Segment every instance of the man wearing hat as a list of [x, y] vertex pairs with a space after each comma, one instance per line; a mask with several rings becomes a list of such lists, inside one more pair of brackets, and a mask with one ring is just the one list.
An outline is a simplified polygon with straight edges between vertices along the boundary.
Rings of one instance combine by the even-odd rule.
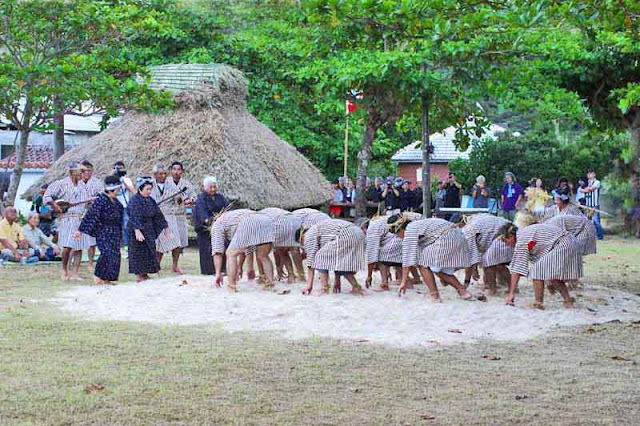
[[[78, 280], [78, 270], [81, 260], [82, 250], [87, 250], [91, 244], [90, 237], [84, 233], [80, 239], [76, 240], [73, 236], [79, 227], [91, 197], [81, 177], [80, 164], [73, 162], [68, 165], [68, 177], [54, 182], [47, 188], [43, 197], [43, 203], [51, 206], [57, 217], [59, 232], [59, 246], [63, 247], [62, 256], [63, 280], [73, 279]], [[57, 201], [63, 201], [69, 203], [70, 207], [64, 213]], [[69, 274], [70, 261], [73, 263], [73, 272]]]

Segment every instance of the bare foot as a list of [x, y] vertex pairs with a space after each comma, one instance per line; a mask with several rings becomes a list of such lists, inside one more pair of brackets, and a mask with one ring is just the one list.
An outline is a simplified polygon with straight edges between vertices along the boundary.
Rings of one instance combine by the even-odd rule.
[[106, 284], [106, 282], [100, 278], [96, 276], [94, 276], [93, 279], [94, 284], [98, 285], [102, 285]]
[[379, 288], [376, 288], [372, 291], [377, 292], [381, 292], [390, 291], [390, 287], [388, 285], [386, 286], [381, 285]]
[[574, 298], [572, 298], [569, 300], [563, 301], [563, 307], [567, 309], [573, 309], [575, 308], [574, 304], [574, 300], [570, 300]]
[[363, 295], [364, 293], [362, 287], [358, 286], [356, 287], [352, 287], [350, 294], [355, 295]]
[[172, 268], [172, 272], [177, 275], [182, 275], [183, 273], [183, 271], [181, 269], [177, 268]]
[[308, 285], [304, 287], [301, 292], [302, 292], [303, 295], [310, 295], [312, 291], [312, 287]]
[[459, 294], [460, 298], [463, 300], [470, 301], [475, 300], [475, 297], [465, 289], [463, 289]]
[[534, 302], [526, 307], [528, 308], [526, 309], [535, 310], [543, 310], [545, 309], [543, 304], [538, 302]]
[[247, 271], [247, 276], [248, 280], [253, 280], [257, 277], [256, 276], [255, 270], [251, 270]]
[[61, 276], [61, 280], [64, 281], [69, 281], [70, 278], [68, 274], [67, 273], [63, 273]]
[[442, 303], [442, 301], [441, 299], [438, 291], [434, 291], [436, 292], [430, 292], [428, 295], [429, 301], [432, 303]]

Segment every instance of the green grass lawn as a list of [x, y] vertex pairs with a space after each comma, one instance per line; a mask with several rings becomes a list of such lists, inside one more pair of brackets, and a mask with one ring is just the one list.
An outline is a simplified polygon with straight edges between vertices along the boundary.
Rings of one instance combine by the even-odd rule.
[[[523, 343], [501, 344], [489, 341], [434, 349], [393, 349], [369, 344], [328, 340], [289, 341], [274, 338], [269, 333], [226, 333], [212, 326], [178, 327], [106, 321], [85, 321], [66, 315], [46, 301], [73, 284], [61, 282], [57, 266], [8, 267], [0, 270], [0, 424], [124, 424], [297, 424], [374, 424], [378, 425], [461, 424], [637, 424], [640, 413], [640, 325], [619, 323], [560, 329], [547, 336]], [[599, 246], [599, 254], [587, 258], [585, 283], [615, 287], [635, 294], [640, 293], [640, 245], [636, 240], [611, 238]], [[187, 273], [197, 273], [197, 251], [188, 250], [182, 264]], [[121, 279], [129, 280], [126, 265], [124, 261]], [[484, 359], [487, 354], [496, 355], [500, 360]], [[84, 270], [83, 275], [89, 285], [90, 272]], [[611, 359], [617, 356], [630, 361]]]

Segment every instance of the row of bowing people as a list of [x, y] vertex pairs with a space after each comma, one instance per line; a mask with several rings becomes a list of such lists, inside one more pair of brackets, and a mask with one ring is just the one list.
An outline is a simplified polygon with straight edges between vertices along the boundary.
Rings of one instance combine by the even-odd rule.
[[[213, 284], [222, 288], [226, 276], [228, 289], [236, 291], [247, 259], [256, 258], [259, 274], [257, 280], [266, 288], [273, 288], [276, 279], [307, 282], [301, 292], [311, 294], [317, 276], [320, 282], [320, 292], [327, 293], [331, 289], [329, 275], [334, 274], [333, 292], [340, 292], [343, 278], [350, 283], [352, 293], [361, 294], [363, 290], [356, 278], [357, 271], [367, 271], [366, 287], [371, 287], [376, 269], [381, 273], [379, 291], [389, 290], [390, 270], [395, 267], [400, 271], [398, 294], [402, 295], [420, 280], [426, 283], [430, 300], [441, 301], [436, 276], [443, 285], [452, 287], [464, 301], [476, 299], [468, 289], [472, 278], [478, 278], [478, 269], [483, 269], [485, 284], [490, 295], [496, 295], [498, 282], [508, 286], [506, 302], [513, 305], [521, 276], [533, 280], [535, 300], [532, 307], [543, 308], [545, 282], [551, 291], [560, 291], [565, 307], [572, 307], [574, 302], [565, 283], [582, 278], [582, 257], [595, 252], [595, 230], [592, 222], [578, 210], [569, 215], [562, 209], [540, 216], [521, 214], [514, 223], [489, 214], [474, 215], [456, 224], [437, 218], [424, 218], [419, 214], [407, 212], [389, 217], [379, 217], [352, 222], [331, 218], [323, 212], [308, 208], [293, 211], [271, 208], [255, 211], [247, 209], [232, 210], [228, 205], [205, 212], [200, 231], [206, 230], [210, 245], [200, 250], [201, 260], [210, 260], [213, 266]], [[137, 180], [137, 194], [129, 201], [129, 271], [143, 280], [160, 269], [157, 249], [162, 233], [169, 240], [173, 234], [170, 225], [157, 202], [150, 195], [153, 190], [153, 179]], [[94, 274], [103, 282], [117, 280], [119, 268], [118, 218], [122, 213], [114, 200], [120, 190], [118, 178], [112, 176], [105, 179], [105, 191], [91, 204], [77, 231], [95, 237], [101, 252]], [[464, 269], [464, 282], [460, 282], [454, 273]]]

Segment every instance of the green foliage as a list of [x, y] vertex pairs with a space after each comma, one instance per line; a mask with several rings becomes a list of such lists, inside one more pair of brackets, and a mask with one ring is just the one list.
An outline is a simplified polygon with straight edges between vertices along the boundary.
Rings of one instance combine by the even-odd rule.
[[502, 186], [505, 171], [513, 172], [521, 185], [525, 188], [531, 179], [540, 177], [548, 188], [553, 188], [560, 177], [566, 177], [572, 182], [586, 175], [588, 170], [594, 169], [599, 176], [603, 177], [610, 173], [613, 163], [612, 159], [618, 157], [624, 147], [625, 141], [620, 138], [599, 134], [588, 134], [568, 144], [561, 144], [550, 136], [529, 134], [522, 136], [502, 135], [495, 140], [485, 139], [475, 142], [468, 160], [458, 159], [449, 164], [450, 170], [455, 173], [465, 189], [470, 189], [477, 175], [484, 175], [489, 186], [496, 191]]

